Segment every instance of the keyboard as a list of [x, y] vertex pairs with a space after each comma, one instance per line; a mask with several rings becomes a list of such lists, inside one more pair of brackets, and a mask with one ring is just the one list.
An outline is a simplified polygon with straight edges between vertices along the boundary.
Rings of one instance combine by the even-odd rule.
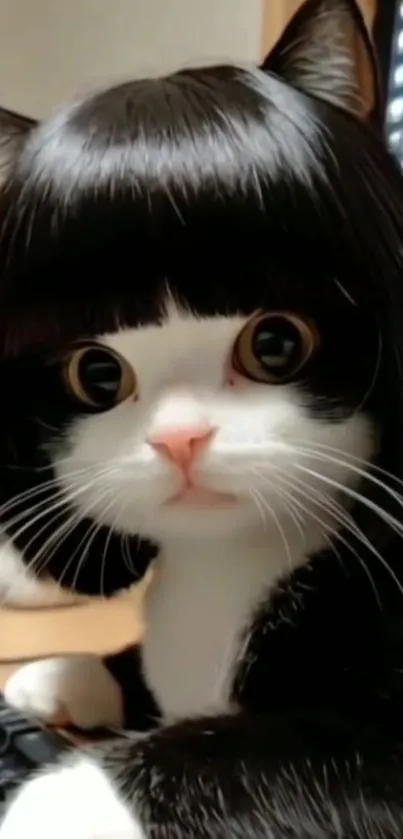
[[40, 726], [36, 721], [29, 719], [6, 703], [3, 697], [0, 693], [0, 820], [4, 811], [6, 800], [16, 787], [20, 784], [36, 769], [42, 765], [56, 760], [61, 753], [73, 747], [74, 743], [68, 737], [57, 731], [50, 730]]

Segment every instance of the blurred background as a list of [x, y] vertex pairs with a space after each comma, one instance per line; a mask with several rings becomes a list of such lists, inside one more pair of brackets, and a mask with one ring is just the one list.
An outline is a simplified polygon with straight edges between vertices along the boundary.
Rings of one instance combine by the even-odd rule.
[[[0, 105], [41, 117], [63, 99], [90, 87], [135, 75], [147, 75], [171, 70], [184, 65], [226, 61], [257, 61], [264, 49], [270, 46], [300, 3], [299, 0], [184, 0], [0, 0]], [[379, 6], [393, 7], [393, 0], [360, 0], [368, 25], [372, 27]]]
[[[42, 115], [62, 99], [89, 87], [136, 75], [147, 75], [172, 70], [184, 65], [230, 60], [256, 60], [260, 49], [263, 6], [261, 0], [132, 0], [0, 0], [0, 104], [38, 116]], [[281, 0], [272, 0], [273, 5], [281, 4]]]

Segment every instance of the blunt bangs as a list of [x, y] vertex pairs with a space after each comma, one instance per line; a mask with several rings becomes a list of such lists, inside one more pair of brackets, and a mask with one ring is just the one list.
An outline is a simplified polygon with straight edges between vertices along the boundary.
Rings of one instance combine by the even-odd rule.
[[373, 308], [387, 303], [391, 283], [378, 280], [401, 269], [401, 257], [395, 245], [402, 242], [403, 194], [399, 175], [393, 195], [389, 189], [397, 168], [373, 133], [336, 108], [298, 91], [268, 72], [229, 67], [216, 67], [178, 73], [166, 78], [128, 83], [67, 107], [32, 132], [4, 188], [1, 201], [0, 288], [0, 331], [5, 354], [18, 354], [45, 345], [116, 327], [123, 319], [134, 324], [162, 319], [166, 286], [184, 305], [209, 314], [231, 310], [248, 313], [265, 302], [266, 287], [271, 296], [291, 281], [313, 297], [336, 279], [353, 299]]

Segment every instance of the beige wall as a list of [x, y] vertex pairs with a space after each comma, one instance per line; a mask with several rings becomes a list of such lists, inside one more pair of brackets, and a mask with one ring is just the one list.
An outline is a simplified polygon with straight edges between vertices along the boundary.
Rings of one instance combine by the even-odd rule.
[[38, 116], [45, 113], [62, 99], [84, 89], [110, 80], [167, 70], [186, 64], [226, 60], [253, 60], [258, 58], [261, 38], [263, 0], [0, 0], [0, 104]]

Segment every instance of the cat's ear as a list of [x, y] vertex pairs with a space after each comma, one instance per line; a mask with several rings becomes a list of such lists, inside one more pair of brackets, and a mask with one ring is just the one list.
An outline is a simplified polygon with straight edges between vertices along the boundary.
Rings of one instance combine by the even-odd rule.
[[4, 182], [30, 131], [34, 128], [36, 124], [35, 120], [15, 113], [2, 108], [0, 108], [0, 188]]
[[307, 0], [297, 12], [264, 63], [262, 69], [272, 72], [308, 94], [329, 102], [361, 119], [370, 121], [381, 127], [381, 100], [378, 68], [374, 48], [364, 20], [355, 0]]

